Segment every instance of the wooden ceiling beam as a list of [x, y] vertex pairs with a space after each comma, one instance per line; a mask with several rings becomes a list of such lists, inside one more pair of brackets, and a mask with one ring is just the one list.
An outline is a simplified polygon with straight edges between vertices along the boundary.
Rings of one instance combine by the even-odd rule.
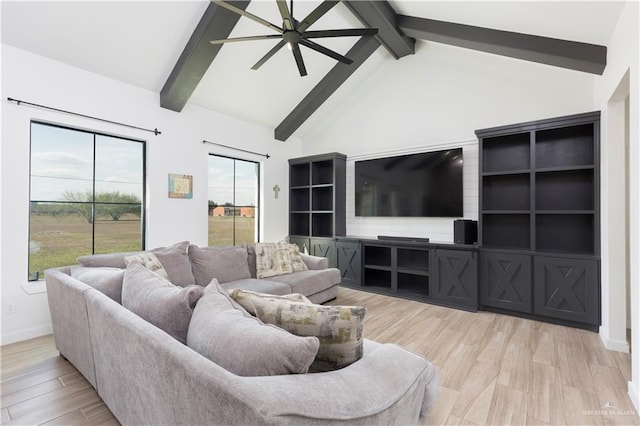
[[602, 75], [606, 64], [607, 48], [603, 46], [571, 41], [486, 28], [408, 16], [397, 15], [397, 26], [408, 36], [418, 39], [441, 43], [545, 64], [595, 74]]
[[[211, 2], [199, 22], [162, 89], [160, 93], [160, 103], [161, 107], [180, 112], [186, 104], [211, 64], [222, 47], [222, 44], [212, 45], [209, 40], [227, 39], [240, 18], [239, 14], [226, 9]], [[228, 2], [245, 11], [251, 0], [232, 0]]]
[[362, 38], [344, 55], [353, 60], [353, 63], [348, 65], [340, 62], [337, 63], [327, 74], [302, 100], [294, 109], [277, 127], [274, 132], [275, 139], [282, 141], [286, 141], [321, 105], [363, 64], [380, 45], [380, 43], [376, 37], [368, 36]]
[[366, 26], [370, 28], [378, 28], [378, 35], [376, 36], [380, 42], [389, 52], [392, 56], [396, 59], [415, 53], [415, 39], [408, 37], [399, 29], [396, 23], [396, 13], [389, 3], [385, 0], [381, 1], [369, 1], [354, 0], [350, 1], [344, 1], [343, 4]]

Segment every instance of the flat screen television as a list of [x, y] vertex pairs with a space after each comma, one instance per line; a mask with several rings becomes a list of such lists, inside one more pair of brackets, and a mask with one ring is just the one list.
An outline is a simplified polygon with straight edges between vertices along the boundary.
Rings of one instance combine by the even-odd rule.
[[355, 161], [355, 216], [404, 217], [463, 217], [463, 152], [461, 148], [438, 151], [421, 153], [359, 161]]

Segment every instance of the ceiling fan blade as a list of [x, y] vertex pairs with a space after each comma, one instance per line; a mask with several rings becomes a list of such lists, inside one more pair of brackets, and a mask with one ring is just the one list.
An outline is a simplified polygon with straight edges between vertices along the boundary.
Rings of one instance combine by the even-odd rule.
[[363, 28], [361, 29], [348, 29], [330, 30], [308, 31], [302, 33], [302, 38], [321, 38], [351, 36], [372, 36], [378, 33], [378, 28]]
[[283, 20], [284, 30], [294, 30], [295, 24], [294, 26], [294, 21], [288, 8], [285, 0], [276, 0], [281, 16]]
[[210, 43], [213, 44], [222, 44], [231, 42], [252, 41], [257, 40], [261, 40], [277, 38], [281, 38], [283, 36], [274, 34], [274, 35], [251, 36], [232, 38], [216, 40], [211, 40]]
[[318, 52], [333, 58], [343, 63], [348, 64], [354, 63], [352, 60], [336, 52], [309, 40], [302, 39], [299, 43], [305, 46]]
[[296, 28], [297, 32], [303, 32], [325, 14], [339, 2], [338, 0], [325, 0], [305, 18], [300, 22]]
[[297, 64], [299, 72], [302, 77], [307, 75], [307, 73], [302, 56], [300, 49], [298, 43], [294, 44], [292, 48], [292, 52]]
[[241, 9], [225, 1], [219, 0], [210, 0], [214, 3], [238, 14], [246, 17], [260, 24], [282, 33], [283, 29], [280, 27]]
[[279, 50], [286, 45], [286, 41], [282, 40], [277, 44], [250, 69], [254, 70], [258, 69]]

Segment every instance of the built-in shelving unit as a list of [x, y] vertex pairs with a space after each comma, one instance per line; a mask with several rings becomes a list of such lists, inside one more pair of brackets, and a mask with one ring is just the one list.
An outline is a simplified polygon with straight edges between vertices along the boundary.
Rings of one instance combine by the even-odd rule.
[[[479, 241], [483, 252], [481, 256], [481, 301], [485, 306], [541, 315], [566, 321], [572, 325], [597, 326], [600, 322], [598, 264], [600, 252], [599, 229], [599, 157], [600, 113], [595, 112], [475, 131], [480, 142], [480, 206]], [[530, 271], [531, 277], [522, 276], [522, 270]], [[576, 297], [566, 296], [570, 292]]]
[[345, 237], [337, 237], [338, 257], [338, 267], [343, 278], [342, 285], [368, 291], [476, 311], [478, 305], [477, 292], [477, 247], [473, 246], [440, 243], [436, 244], [413, 241], [392, 240]]
[[337, 153], [327, 154], [293, 159], [289, 159], [289, 232], [291, 241], [299, 244], [302, 249], [307, 249], [310, 254], [329, 257], [332, 267], [336, 264], [335, 244], [330, 240], [337, 235], [345, 235], [345, 212], [346, 194], [345, 190], [346, 168], [346, 155]]

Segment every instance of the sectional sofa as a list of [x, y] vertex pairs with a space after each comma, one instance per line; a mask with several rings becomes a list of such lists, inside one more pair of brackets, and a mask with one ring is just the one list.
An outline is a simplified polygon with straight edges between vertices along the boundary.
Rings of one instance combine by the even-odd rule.
[[[132, 267], [125, 268], [125, 259], [131, 252], [79, 258], [79, 265], [47, 270], [45, 274], [56, 347], [84, 375], [119, 421], [124, 424], [226, 424], [347, 424], [351, 425], [390, 424], [424, 424], [437, 395], [438, 384], [436, 368], [424, 358], [393, 344], [380, 344], [364, 338], [364, 353], [361, 359], [339, 370], [319, 373], [243, 376], [234, 374], [199, 353], [167, 332], [126, 308], [120, 275], [128, 276]], [[302, 256], [308, 270], [262, 280], [252, 277], [227, 281], [216, 287], [223, 293], [236, 285], [250, 290], [285, 294], [292, 291], [305, 293], [313, 301], [322, 301], [336, 296], [339, 277], [338, 271], [327, 267], [326, 259]], [[237, 265], [245, 276], [247, 271], [227, 251], [211, 248], [198, 248], [181, 243], [169, 248], [155, 250], [172, 283], [197, 288], [204, 272], [194, 264], [216, 255], [222, 256], [229, 265]], [[237, 335], [238, 342], [245, 345], [243, 351], [225, 355], [242, 358], [251, 350], [259, 358], [266, 348], [242, 340], [243, 335]], [[252, 247], [241, 247], [245, 254], [234, 251], [249, 264]], [[191, 271], [187, 273], [185, 259], [190, 263]], [[207, 292], [213, 287], [207, 282]]]

